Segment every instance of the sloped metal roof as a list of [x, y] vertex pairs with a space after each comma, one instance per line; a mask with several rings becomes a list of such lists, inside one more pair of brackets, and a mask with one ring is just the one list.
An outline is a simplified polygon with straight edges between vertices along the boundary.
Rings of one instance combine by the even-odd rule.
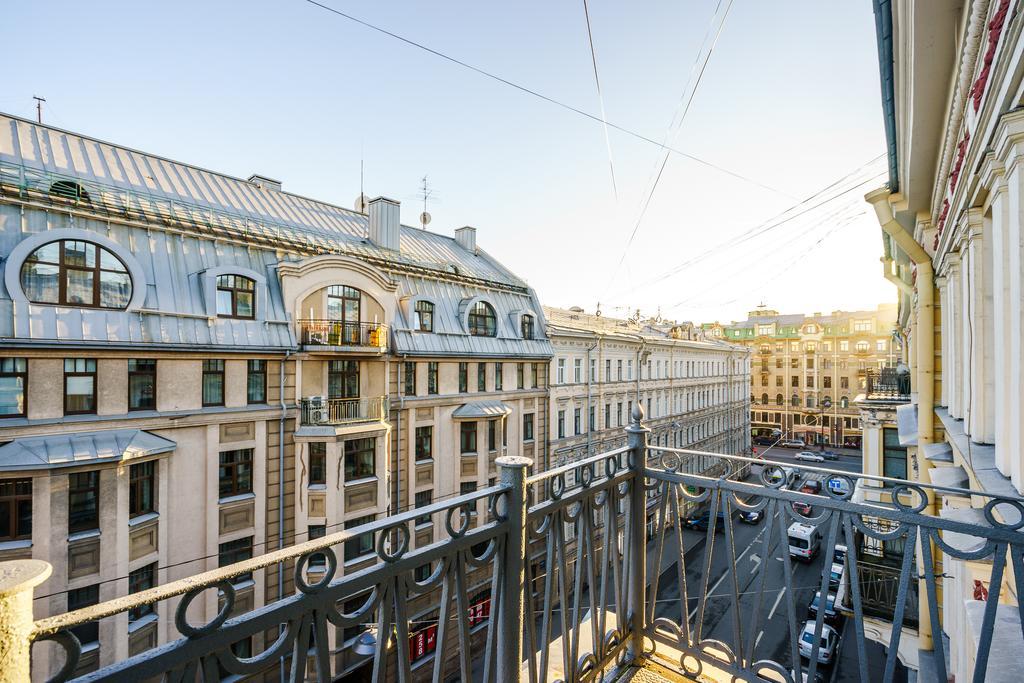
[[629, 321], [564, 309], [544, 306], [543, 310], [548, 324], [549, 334], [599, 334], [612, 337], [619, 337], [628, 341], [637, 341], [642, 340], [664, 344], [671, 344], [696, 349], [745, 351], [744, 347], [714, 338], [699, 340], [673, 338], [670, 334], [670, 330], [647, 323], [640, 324]]
[[499, 400], [485, 400], [481, 401], [470, 402], [462, 405], [454, 411], [452, 415], [453, 419], [483, 419], [501, 417], [512, 413], [512, 409], [506, 404]]
[[17, 439], [0, 447], [0, 471], [10, 471], [59, 468], [118, 461], [168, 452], [176, 448], [176, 442], [139, 429], [121, 429], [119, 430], [93, 431], [79, 434], [61, 434]]

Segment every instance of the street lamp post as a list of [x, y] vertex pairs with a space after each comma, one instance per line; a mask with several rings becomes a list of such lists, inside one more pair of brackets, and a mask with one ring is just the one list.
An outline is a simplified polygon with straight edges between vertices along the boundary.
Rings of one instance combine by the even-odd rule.
[[[819, 430], [823, 428], [823, 414], [832, 407], [832, 401], [830, 396], [825, 396], [819, 404], [819, 423], [818, 421]], [[824, 443], [820, 438], [821, 434], [819, 431], [819, 450], [824, 450]]]

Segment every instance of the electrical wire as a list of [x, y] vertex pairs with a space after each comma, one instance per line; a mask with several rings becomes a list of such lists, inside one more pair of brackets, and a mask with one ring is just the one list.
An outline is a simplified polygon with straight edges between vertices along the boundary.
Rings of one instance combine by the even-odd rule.
[[604, 101], [600, 81], [595, 48], [592, 31], [587, 0], [583, 0], [583, 5], [587, 32], [595, 82], [600, 108], [602, 124], [609, 162], [610, 174], [614, 197], [618, 202], [618, 195], [613, 156], [611, 147]]
[[[471, 64], [347, 13], [315, 0], [302, 0], [302, 1], [399, 41], [492, 80], [586, 118], [637, 139], [659, 147], [664, 147], [652, 138], [610, 121], [604, 121], [599, 117], [584, 110]], [[737, 172], [728, 169], [677, 148], [670, 147], [671, 152], [726, 175], [777, 194], [788, 196], [785, 192]]]

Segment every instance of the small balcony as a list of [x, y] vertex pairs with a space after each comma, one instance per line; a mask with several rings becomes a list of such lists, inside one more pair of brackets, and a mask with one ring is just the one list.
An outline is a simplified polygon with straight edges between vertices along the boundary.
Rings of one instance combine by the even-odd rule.
[[910, 401], [911, 383], [909, 372], [900, 373], [896, 367], [885, 367], [878, 369], [869, 369], [865, 370], [866, 389], [865, 398], [874, 401], [887, 401], [905, 403]]
[[304, 398], [300, 402], [300, 423], [305, 426], [342, 426], [362, 423], [381, 422], [386, 419], [388, 410], [388, 399], [383, 397], [334, 399], [319, 397]]
[[[628, 444], [529, 476], [530, 459], [499, 457], [497, 484], [69, 613], [34, 619], [32, 591], [50, 571], [45, 562], [30, 560], [2, 565], [0, 615], [8, 627], [0, 631], [0, 671], [13, 680], [27, 680], [31, 647], [36, 649], [34, 678], [69, 681], [84, 656], [74, 627], [101, 620], [101, 633], [117, 634], [102, 622], [165, 600], [169, 641], [151, 650], [129, 654], [89, 675], [91, 680], [216, 680], [220, 677], [330, 681], [343, 676], [379, 681], [581, 682], [639, 680], [743, 681], [899, 680], [901, 637], [907, 646], [912, 591], [931, 607], [920, 616], [940, 633], [938, 604], [952, 559], [970, 561], [978, 573], [990, 566], [975, 651], [975, 680], [984, 680], [1001, 644], [1021, 637], [1020, 625], [1009, 624], [1014, 594], [1023, 596], [1024, 500], [803, 464], [801, 477], [815, 478], [819, 487], [793, 486], [792, 464], [650, 445], [639, 409], [624, 433]], [[237, 578], [293, 561], [296, 592], [251, 612], [236, 608]], [[926, 515], [930, 499], [949, 495], [972, 497], [983, 507], [973, 516]], [[873, 577], [865, 551], [874, 544], [900, 557], [873, 595], [864, 594]], [[342, 573], [340, 550], [353, 542], [361, 548], [359, 569]], [[947, 680], [943, 638], [934, 638], [935, 680]], [[894, 603], [889, 630], [875, 628], [876, 603]], [[424, 523], [439, 527], [432, 537], [412, 542]]]
[[381, 323], [359, 322], [347, 322], [334, 320], [312, 319], [297, 320], [299, 343], [305, 351], [316, 352], [351, 353], [382, 355], [388, 350], [388, 326]]

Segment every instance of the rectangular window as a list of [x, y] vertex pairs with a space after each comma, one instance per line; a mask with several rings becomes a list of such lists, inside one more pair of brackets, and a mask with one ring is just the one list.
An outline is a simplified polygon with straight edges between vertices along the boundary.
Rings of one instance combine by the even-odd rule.
[[[355, 538], [345, 542], [344, 549], [344, 558], [345, 562], [356, 560], [372, 553], [374, 548], [374, 533], [370, 531], [361, 534]], [[373, 515], [369, 515], [353, 519], [345, 522], [345, 529], [350, 529], [371, 523], [375, 520]]]
[[799, 378], [796, 374], [791, 377], [791, 385], [794, 389], [799, 387]]
[[308, 444], [309, 460], [309, 485], [326, 485], [326, 442], [311, 442]]
[[778, 387], [782, 387], [784, 383], [783, 381], [784, 379], [782, 375], [778, 375], [776, 376], [775, 377], [775, 386]]
[[623, 378], [623, 364], [622, 360], [617, 360], [617, 380], [622, 382]]
[[595, 405], [590, 405], [588, 413], [587, 432], [595, 430], [595, 413], [596, 409]]
[[98, 512], [99, 506], [99, 471], [80, 472], [69, 475], [68, 507], [69, 533], [73, 534], [78, 532], [95, 530], [99, 528]]
[[879, 352], [886, 352], [888, 349], [887, 339], [877, 339], [876, 342], [876, 350]]
[[841, 351], [845, 352], [849, 351], [849, 341], [847, 340], [840, 340], [839, 343], [839, 351]]
[[[474, 493], [477, 489], [477, 483], [474, 481], [470, 481], [466, 482], [460, 482], [460, 495], [465, 495]], [[471, 509], [471, 513], [475, 515], [475, 503]]]
[[494, 387], [495, 391], [503, 391], [503, 364], [500, 362], [495, 362], [494, 365]]
[[438, 394], [438, 362], [428, 362], [428, 394], [433, 395]]
[[497, 420], [488, 420], [487, 425], [487, 437], [488, 451], [492, 452], [496, 451], [496, 430]]
[[[327, 529], [326, 525], [308, 525], [307, 530], [307, 540], [315, 540], [326, 536]], [[325, 554], [317, 552], [311, 555], [306, 566], [311, 569], [316, 568], [324, 568], [327, 564], [327, 558]]]
[[529, 442], [534, 440], [534, 413], [525, 413], [523, 416], [523, 441]]
[[219, 453], [219, 498], [225, 498], [237, 495], [252, 493], [253, 455], [253, 449], [240, 449]]
[[573, 382], [578, 384], [583, 382], [582, 373], [582, 359], [578, 359], [574, 359], [573, 372]]
[[202, 402], [203, 406], [224, 406], [224, 386], [225, 380], [223, 360], [203, 360], [202, 385]]
[[64, 411], [65, 415], [82, 414], [96, 414], [96, 359], [64, 359]]
[[612, 379], [611, 360], [606, 358], [605, 363], [604, 381], [609, 383]]
[[539, 373], [541, 365], [538, 363], [531, 363], [531, 388], [539, 388]]
[[815, 384], [814, 380], [814, 376], [808, 374], [805, 378], [805, 384], [806, 388], [814, 388]]
[[267, 364], [265, 360], [249, 360], [247, 364], [247, 403], [251, 405], [258, 404], [265, 404], [267, 392]]
[[907, 479], [907, 449], [899, 444], [898, 430], [891, 428], [883, 428], [883, 476], [901, 479]]
[[[99, 603], [99, 583], [88, 586], [67, 591], [67, 608], [68, 612], [93, 606]], [[78, 639], [82, 646], [98, 642], [99, 638], [99, 621], [92, 621], [69, 629]]]
[[783, 359], [781, 358], [776, 358], [775, 361], [775, 367], [780, 370], [783, 366]]
[[791, 369], [798, 369], [799, 367], [799, 359], [797, 358], [791, 358], [790, 361], [790, 365]]
[[806, 369], [814, 369], [814, 359], [812, 358], [807, 358], [806, 361]]
[[27, 369], [27, 358], [2, 358], [0, 362], [0, 418], [22, 416], [26, 415]]
[[[147, 590], [156, 586], [156, 564], [155, 562], [130, 572], [128, 588], [129, 595], [141, 592]], [[144, 604], [133, 608], [128, 611], [129, 622], [137, 620], [146, 615], [153, 613], [153, 604]]]
[[359, 362], [354, 360], [330, 360], [328, 364], [328, 397], [332, 399], [339, 399], [358, 398], [360, 394], [360, 379]]
[[463, 454], [475, 454], [477, 451], [477, 426], [476, 422], [460, 422], [460, 452]]
[[611, 403], [606, 403], [604, 407], [604, 428], [606, 429], [611, 426]]
[[6, 479], [0, 480], [0, 542], [30, 539], [32, 534], [32, 478], [20, 478], [18, 479]]
[[627, 379], [632, 381], [633, 377], [633, 360], [631, 359], [627, 361]]
[[823, 379], [823, 388], [828, 389], [832, 388], [832, 377], [830, 376], [825, 376], [821, 379]]
[[617, 403], [616, 412], [616, 420], [617, 426], [621, 427], [623, 424], [622, 405], [621, 401]]
[[564, 358], [557, 359], [556, 376], [556, 384], [564, 384], [565, 382], [566, 362]]
[[128, 407], [130, 411], [139, 410], [152, 410], [156, 408], [157, 369], [156, 360], [152, 359], [129, 359], [128, 364]]
[[[225, 567], [240, 562], [251, 559], [253, 555], [253, 537], [251, 536], [219, 544], [218, 549], [218, 567]], [[252, 581], [252, 572], [247, 573], [234, 577], [230, 580], [236, 585], [246, 582]]]
[[155, 511], [155, 494], [156, 460], [131, 465], [129, 473], [129, 509], [130, 517], [135, 517]]
[[582, 431], [582, 419], [581, 408], [578, 407], [574, 409], [574, 434], [579, 435]]
[[596, 359], [591, 358], [589, 364], [589, 375], [588, 377], [589, 381], [593, 383], [598, 381], [596, 374]]
[[432, 460], [432, 426], [421, 426], [416, 428], [415, 433], [415, 456], [417, 461]]
[[559, 410], [557, 414], [557, 438], [565, 438], [565, 410]]
[[477, 364], [477, 392], [486, 392], [486, 364], [481, 362]]
[[346, 481], [350, 481], [375, 476], [376, 438], [363, 438], [347, 440], [344, 444], [344, 475]]
[[521, 390], [525, 388], [525, 363], [517, 363], [517, 389]]
[[403, 363], [404, 381], [404, 392], [406, 396], [416, 396], [416, 362], [407, 361]]
[[460, 362], [458, 365], [458, 387], [459, 393], [464, 393], [468, 392], [468, 363], [464, 362]]
[[[415, 493], [415, 508], [421, 508], [432, 505], [432, 490], [428, 490]], [[432, 520], [430, 513], [417, 517], [414, 522], [417, 526], [422, 525], [431, 524]]]

